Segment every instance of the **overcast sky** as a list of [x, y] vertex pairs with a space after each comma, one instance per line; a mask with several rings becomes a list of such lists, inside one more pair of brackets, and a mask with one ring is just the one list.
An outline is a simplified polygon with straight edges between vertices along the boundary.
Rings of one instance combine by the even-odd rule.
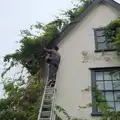
[[[32, 24], [35, 24], [37, 20], [38, 21], [43, 23], [47, 23], [50, 21], [54, 19], [54, 17], [60, 13], [60, 10], [67, 10], [65, 9], [70, 8], [74, 5], [70, 1], [75, 2], [78, 0], [0, 0], [0, 38], [0, 72], [1, 70], [2, 59], [5, 54], [13, 52], [16, 48], [20, 45], [15, 42], [20, 40], [20, 35], [19, 37], [20, 30], [27, 28]], [[119, 2], [120, 2], [120, 0], [115, 0]]]
[[[60, 15], [59, 14], [61, 10], [67, 10], [65, 9], [70, 8], [74, 5], [71, 2], [71, 0], [0, 0], [0, 38], [0, 71], [1, 73], [2, 65], [2, 59], [5, 54], [15, 52], [13, 51], [19, 47], [19, 44], [15, 41], [19, 41], [20, 39], [20, 35], [19, 37], [20, 31], [20, 30], [28, 28], [31, 24], [35, 24], [38, 21], [43, 23], [47, 23], [55, 18], [56, 15]], [[1, 86], [0, 84], [0, 88], [1, 90]], [[1, 93], [0, 91], [0, 95], [1, 97]], [[76, 1], [78, 0], [73, 0]]]

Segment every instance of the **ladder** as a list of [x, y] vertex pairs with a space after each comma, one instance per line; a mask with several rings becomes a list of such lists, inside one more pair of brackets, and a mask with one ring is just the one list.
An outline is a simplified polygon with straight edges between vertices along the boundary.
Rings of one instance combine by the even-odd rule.
[[45, 87], [42, 100], [40, 110], [39, 111], [38, 120], [55, 120], [54, 107], [55, 93], [55, 89], [56, 91], [55, 86], [55, 82], [51, 85], [50, 86], [47, 80]]

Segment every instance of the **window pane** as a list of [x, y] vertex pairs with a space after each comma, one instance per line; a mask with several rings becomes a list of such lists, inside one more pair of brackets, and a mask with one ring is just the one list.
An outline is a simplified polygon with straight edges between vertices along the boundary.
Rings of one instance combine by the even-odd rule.
[[105, 42], [105, 36], [101, 36], [103, 37], [97, 37], [97, 42]]
[[103, 36], [104, 34], [104, 30], [102, 28], [101, 30], [97, 30], [96, 32], [96, 36]]
[[103, 102], [98, 102], [97, 110], [98, 112], [102, 112], [102, 110], [100, 106], [105, 103]]
[[98, 106], [97, 110], [98, 108], [97, 112], [100, 112], [101, 114], [102, 111]]
[[[106, 103], [106, 102], [99, 102], [99, 104], [98, 104], [98, 112], [102, 112], [102, 109], [105, 109], [102, 107], [104, 104], [105, 106], [108, 105], [109, 106], [109, 109], [111, 111], [115, 110], [114, 102], [108, 102]], [[101, 106], [101, 107], [100, 107]], [[101, 109], [100, 109], [101, 108]]]
[[[107, 50], [114, 49], [117, 47], [112, 45], [112, 40], [111, 39], [107, 39], [107, 43], [106, 40], [105, 34], [104, 31], [105, 33], [104, 29], [99, 29], [94, 32], [96, 32], [95, 36], [96, 35], [97, 49], [98, 50]], [[115, 33], [113, 30], [113, 35]]]
[[96, 92], [96, 101], [97, 103], [104, 102], [106, 100], [105, 95], [105, 93], [100, 91], [98, 92]]
[[114, 110], [115, 110], [114, 102], [107, 102], [108, 106], [109, 106], [109, 110], [113, 111]]
[[104, 86], [103, 82], [96, 82], [97, 89], [100, 90], [104, 90]]
[[112, 42], [112, 39], [107, 39], [107, 42]]
[[118, 46], [112, 45], [112, 49], [116, 49], [117, 47]]
[[107, 92], [105, 93], [106, 97], [106, 100], [109, 101], [114, 101], [113, 96], [113, 92]]
[[96, 80], [103, 80], [103, 72], [96, 72]]
[[112, 49], [112, 43], [110, 42], [109, 42], [105, 43], [105, 44], [107, 48], [108, 49]]
[[116, 111], [120, 111], [120, 102], [115, 102], [116, 107]]
[[116, 81], [113, 81], [113, 86], [115, 90], [120, 90], [120, 80]]
[[115, 100], [116, 101], [120, 101], [120, 92], [116, 92], [118, 91], [114, 92]]
[[104, 80], [111, 80], [111, 73], [109, 72], [104, 72]]
[[98, 50], [102, 50], [106, 49], [106, 47], [105, 43], [98, 43]]
[[112, 75], [112, 79], [115, 80], [120, 80], [120, 72], [115, 72], [113, 71]]
[[105, 81], [105, 89], [108, 90], [112, 90], [113, 89], [112, 86], [112, 81]]

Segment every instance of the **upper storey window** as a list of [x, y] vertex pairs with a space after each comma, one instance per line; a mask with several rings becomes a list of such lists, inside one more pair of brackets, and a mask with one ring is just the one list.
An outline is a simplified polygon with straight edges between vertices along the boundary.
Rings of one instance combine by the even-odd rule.
[[106, 40], [105, 33], [104, 29], [102, 28], [98, 28], [100, 29], [96, 29], [94, 30], [95, 38], [95, 43], [96, 51], [108, 51], [111, 50], [109, 51], [114, 50], [116, 49], [116, 47], [112, 45], [112, 41], [110, 40]]

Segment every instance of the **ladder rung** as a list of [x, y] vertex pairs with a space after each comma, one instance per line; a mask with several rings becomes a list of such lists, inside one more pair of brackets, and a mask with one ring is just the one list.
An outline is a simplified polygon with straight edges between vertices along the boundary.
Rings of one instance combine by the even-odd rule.
[[38, 120], [50, 120], [50, 118], [41, 118]]
[[46, 89], [56, 89], [53, 87], [46, 87]]
[[[47, 82], [44, 90], [43, 99], [42, 97], [42, 102], [41, 106], [38, 120], [51, 120], [52, 116], [52, 112], [54, 99], [55, 91], [55, 82], [53, 83], [49, 85], [48, 86]], [[49, 84], [49, 81], [48, 82]]]
[[53, 93], [45, 93], [45, 95], [53, 95]]
[[53, 99], [53, 95], [48, 95], [50, 94], [46, 95], [45, 94], [44, 99]]
[[53, 94], [49, 93], [45, 93], [45, 96], [53, 96]]
[[52, 102], [53, 99], [44, 99], [44, 102]]
[[49, 93], [47, 94], [53, 94], [54, 91], [52, 90], [46, 90], [45, 93], [45, 94]]
[[53, 90], [54, 90], [54, 88], [48, 87], [46, 87], [45, 91], [46, 89]]
[[51, 105], [43, 105], [42, 107], [42, 111], [51, 111]]
[[50, 118], [51, 112], [52, 111], [42, 111], [41, 114], [41, 118]]
[[44, 100], [43, 103], [43, 105], [51, 105], [52, 103], [52, 99], [51, 101], [49, 100]]
[[43, 105], [42, 107], [46, 108], [51, 107], [51, 105]]

